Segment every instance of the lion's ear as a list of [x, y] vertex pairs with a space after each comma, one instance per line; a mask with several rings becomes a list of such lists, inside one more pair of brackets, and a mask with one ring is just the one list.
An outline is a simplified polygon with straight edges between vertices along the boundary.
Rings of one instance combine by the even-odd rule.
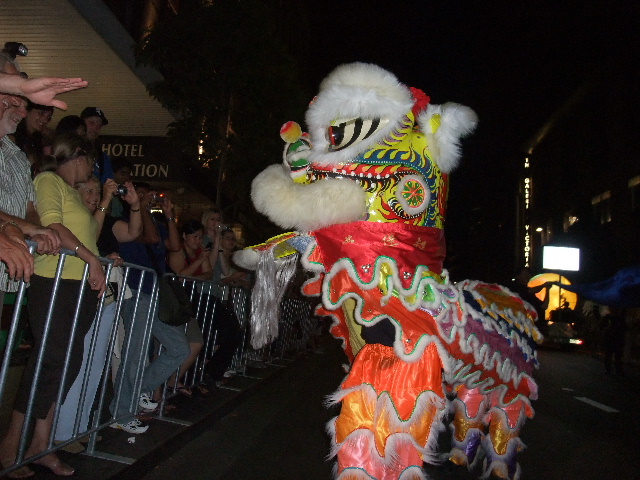
[[475, 130], [478, 119], [474, 111], [468, 107], [454, 103], [446, 103], [442, 105], [430, 104], [424, 112], [419, 115], [418, 121], [423, 132], [429, 140], [429, 146], [434, 160], [442, 172], [449, 173], [457, 167], [461, 155], [460, 140]]

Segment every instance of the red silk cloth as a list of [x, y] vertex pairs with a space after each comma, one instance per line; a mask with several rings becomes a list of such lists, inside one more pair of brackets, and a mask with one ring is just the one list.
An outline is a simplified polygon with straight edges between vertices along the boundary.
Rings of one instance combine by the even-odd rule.
[[[333, 225], [313, 232], [317, 242], [325, 272], [329, 272], [338, 260], [348, 258], [353, 262], [361, 279], [368, 284], [373, 280], [375, 262], [378, 257], [385, 256], [395, 260], [405, 288], [409, 288], [417, 265], [424, 265], [437, 274], [441, 274], [446, 253], [444, 231], [436, 228], [398, 223], [391, 223], [358, 221], [346, 224]], [[402, 276], [406, 271], [408, 276]]]

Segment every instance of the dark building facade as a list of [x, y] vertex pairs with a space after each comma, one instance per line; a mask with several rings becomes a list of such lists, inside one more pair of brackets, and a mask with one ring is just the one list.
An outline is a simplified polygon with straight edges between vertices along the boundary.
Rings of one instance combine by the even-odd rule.
[[573, 282], [589, 282], [605, 279], [623, 267], [640, 264], [640, 76], [637, 68], [623, 57], [615, 63], [603, 66], [603, 73], [581, 87], [547, 123], [535, 137], [522, 160], [523, 172], [520, 182], [517, 257], [520, 265], [528, 264], [535, 273], [542, 270], [542, 245], [550, 245], [580, 248], [581, 266], [579, 271], [571, 274]]

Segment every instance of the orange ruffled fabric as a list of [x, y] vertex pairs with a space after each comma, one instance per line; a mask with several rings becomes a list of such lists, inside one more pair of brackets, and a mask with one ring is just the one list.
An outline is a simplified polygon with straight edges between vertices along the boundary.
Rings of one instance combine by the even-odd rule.
[[[426, 445], [434, 420], [444, 405], [439, 399], [443, 398], [441, 363], [435, 345], [428, 346], [420, 359], [414, 363], [403, 362], [394, 352], [393, 348], [377, 344], [364, 346], [356, 358], [348, 376], [341, 387], [342, 390], [355, 389], [343, 398], [341, 412], [336, 421], [336, 443], [342, 443], [350, 434], [359, 429], [366, 429], [373, 432], [376, 448], [380, 457], [385, 455], [387, 441], [391, 435], [398, 433], [409, 433], [421, 448]], [[424, 392], [432, 392], [437, 395], [436, 399], [428, 393], [420, 397]], [[420, 410], [418, 415], [413, 415], [417, 408]]]

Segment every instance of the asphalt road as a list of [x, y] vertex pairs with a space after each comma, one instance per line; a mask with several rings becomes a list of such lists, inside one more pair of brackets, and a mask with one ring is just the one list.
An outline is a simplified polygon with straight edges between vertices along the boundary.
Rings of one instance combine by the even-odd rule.
[[[312, 354], [306, 360], [298, 361], [210, 429], [163, 461], [143, 478], [147, 480], [182, 479], [232, 480], [249, 479], [270, 480], [330, 480], [332, 465], [324, 461], [329, 446], [323, 425], [338, 412], [323, 406], [323, 398], [337, 387], [343, 376], [340, 366], [344, 359], [336, 342], [325, 345], [325, 354]], [[533, 404], [537, 415], [525, 425], [521, 438], [528, 447], [521, 455], [522, 480], [578, 479], [583, 480], [623, 480], [640, 478], [640, 458], [637, 454], [640, 430], [640, 398], [640, 376], [628, 367], [628, 375], [620, 377], [605, 375], [602, 360], [578, 353], [543, 350], [539, 352], [542, 366], [537, 376], [541, 398]], [[463, 468], [446, 466], [427, 466], [427, 473], [431, 479], [471, 479], [476, 477]]]

